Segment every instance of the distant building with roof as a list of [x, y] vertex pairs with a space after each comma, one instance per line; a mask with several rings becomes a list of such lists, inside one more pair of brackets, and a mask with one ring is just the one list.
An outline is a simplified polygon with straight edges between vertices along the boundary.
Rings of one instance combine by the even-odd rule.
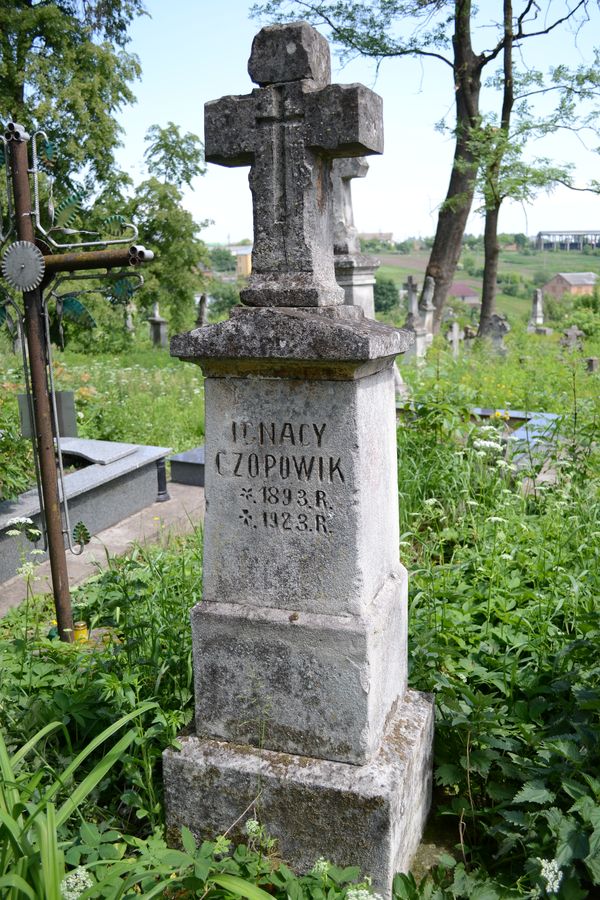
[[478, 306], [480, 302], [480, 296], [469, 284], [462, 282], [453, 282], [448, 293], [449, 297], [453, 298], [472, 306]]
[[597, 274], [590, 272], [584, 272], [582, 273], [558, 273], [548, 282], [543, 287], [544, 294], [557, 298], [561, 297], [565, 294], [576, 296], [593, 294], [598, 278]]
[[537, 250], [577, 250], [581, 251], [586, 246], [590, 246], [594, 248], [600, 246], [600, 231], [596, 230], [568, 230], [566, 231], [542, 231], [538, 232], [535, 242]]
[[393, 247], [393, 233], [380, 232], [370, 233], [362, 233], [362, 232], [358, 234], [360, 239], [366, 241], [377, 241], [383, 244], [388, 244]]

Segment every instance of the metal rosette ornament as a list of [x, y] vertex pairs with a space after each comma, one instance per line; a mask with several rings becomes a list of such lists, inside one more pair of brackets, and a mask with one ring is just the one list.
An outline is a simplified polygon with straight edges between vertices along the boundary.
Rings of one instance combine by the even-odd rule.
[[3, 254], [1, 268], [2, 274], [7, 283], [13, 288], [23, 292], [33, 291], [41, 285], [45, 270], [45, 264], [43, 255], [39, 248], [32, 242], [22, 240], [13, 242]]

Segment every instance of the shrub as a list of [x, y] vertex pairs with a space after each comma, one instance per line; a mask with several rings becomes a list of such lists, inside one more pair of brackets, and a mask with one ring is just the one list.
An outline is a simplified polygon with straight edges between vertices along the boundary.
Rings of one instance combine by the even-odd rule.
[[374, 303], [376, 312], [387, 312], [397, 307], [399, 300], [399, 294], [395, 283], [391, 278], [381, 277], [376, 280], [374, 291]]

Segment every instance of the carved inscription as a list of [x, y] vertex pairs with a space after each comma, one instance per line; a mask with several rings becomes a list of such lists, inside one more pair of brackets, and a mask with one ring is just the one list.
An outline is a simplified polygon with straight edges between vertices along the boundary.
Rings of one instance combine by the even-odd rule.
[[235, 482], [238, 478], [239, 519], [242, 526], [296, 535], [306, 533], [329, 535], [333, 530], [334, 508], [333, 493], [346, 485], [346, 472], [342, 457], [327, 452], [327, 423], [301, 422], [254, 422], [247, 420], [235, 420], [230, 427], [231, 444], [215, 453], [215, 465], [217, 476]]

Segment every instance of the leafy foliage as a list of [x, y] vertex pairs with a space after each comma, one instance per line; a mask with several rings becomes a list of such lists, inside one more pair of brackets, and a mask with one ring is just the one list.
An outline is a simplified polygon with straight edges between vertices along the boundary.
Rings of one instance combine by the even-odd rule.
[[109, 178], [114, 161], [113, 154], [120, 133], [115, 114], [123, 105], [134, 100], [129, 84], [140, 74], [137, 58], [125, 50], [128, 26], [143, 10], [141, 0], [97, 0], [83, 3], [55, 0], [51, 3], [32, 3], [25, 0], [3, 0], [0, 4], [0, 108], [32, 132], [40, 128], [46, 130], [53, 150], [45, 154], [45, 164], [51, 161], [54, 174], [67, 183], [73, 172], [89, 166], [95, 177], [101, 180]]
[[14, 499], [22, 492], [31, 486], [33, 465], [31, 443], [21, 437], [16, 397], [17, 385], [12, 379], [14, 370], [9, 369], [4, 375], [6, 380], [0, 383], [0, 501]]
[[[519, 885], [532, 891], [544, 888], [539, 859], [556, 860], [562, 879], [561, 897], [584, 897], [589, 886], [600, 884], [600, 783], [596, 776], [600, 762], [600, 669], [594, 647], [600, 637], [595, 609], [598, 581], [598, 543], [584, 538], [599, 530], [600, 461], [592, 439], [599, 411], [578, 409], [577, 420], [564, 419], [565, 442], [554, 462], [558, 481], [524, 492], [503, 452], [503, 425], [490, 426], [483, 445], [458, 396], [441, 387], [426, 396], [416, 415], [404, 420], [399, 430], [401, 528], [405, 559], [412, 573], [410, 585], [412, 685], [435, 693], [437, 710], [435, 778], [438, 786], [437, 813], [453, 824], [457, 849], [467, 866], [439, 876], [440, 897], [471, 897], [482, 878], [491, 898]], [[415, 886], [398, 896], [419, 897]]]
[[377, 278], [374, 290], [374, 303], [376, 312], [386, 312], [391, 310], [398, 306], [399, 300], [398, 290], [394, 281], [385, 277], [381, 276]]
[[182, 135], [178, 126], [172, 122], [168, 122], [165, 128], [155, 125], [150, 126], [144, 140], [148, 145], [144, 155], [149, 172], [167, 183], [172, 184], [180, 188], [184, 185], [190, 187], [194, 178], [203, 174], [206, 170], [203, 164], [203, 145], [198, 136], [189, 132]]

